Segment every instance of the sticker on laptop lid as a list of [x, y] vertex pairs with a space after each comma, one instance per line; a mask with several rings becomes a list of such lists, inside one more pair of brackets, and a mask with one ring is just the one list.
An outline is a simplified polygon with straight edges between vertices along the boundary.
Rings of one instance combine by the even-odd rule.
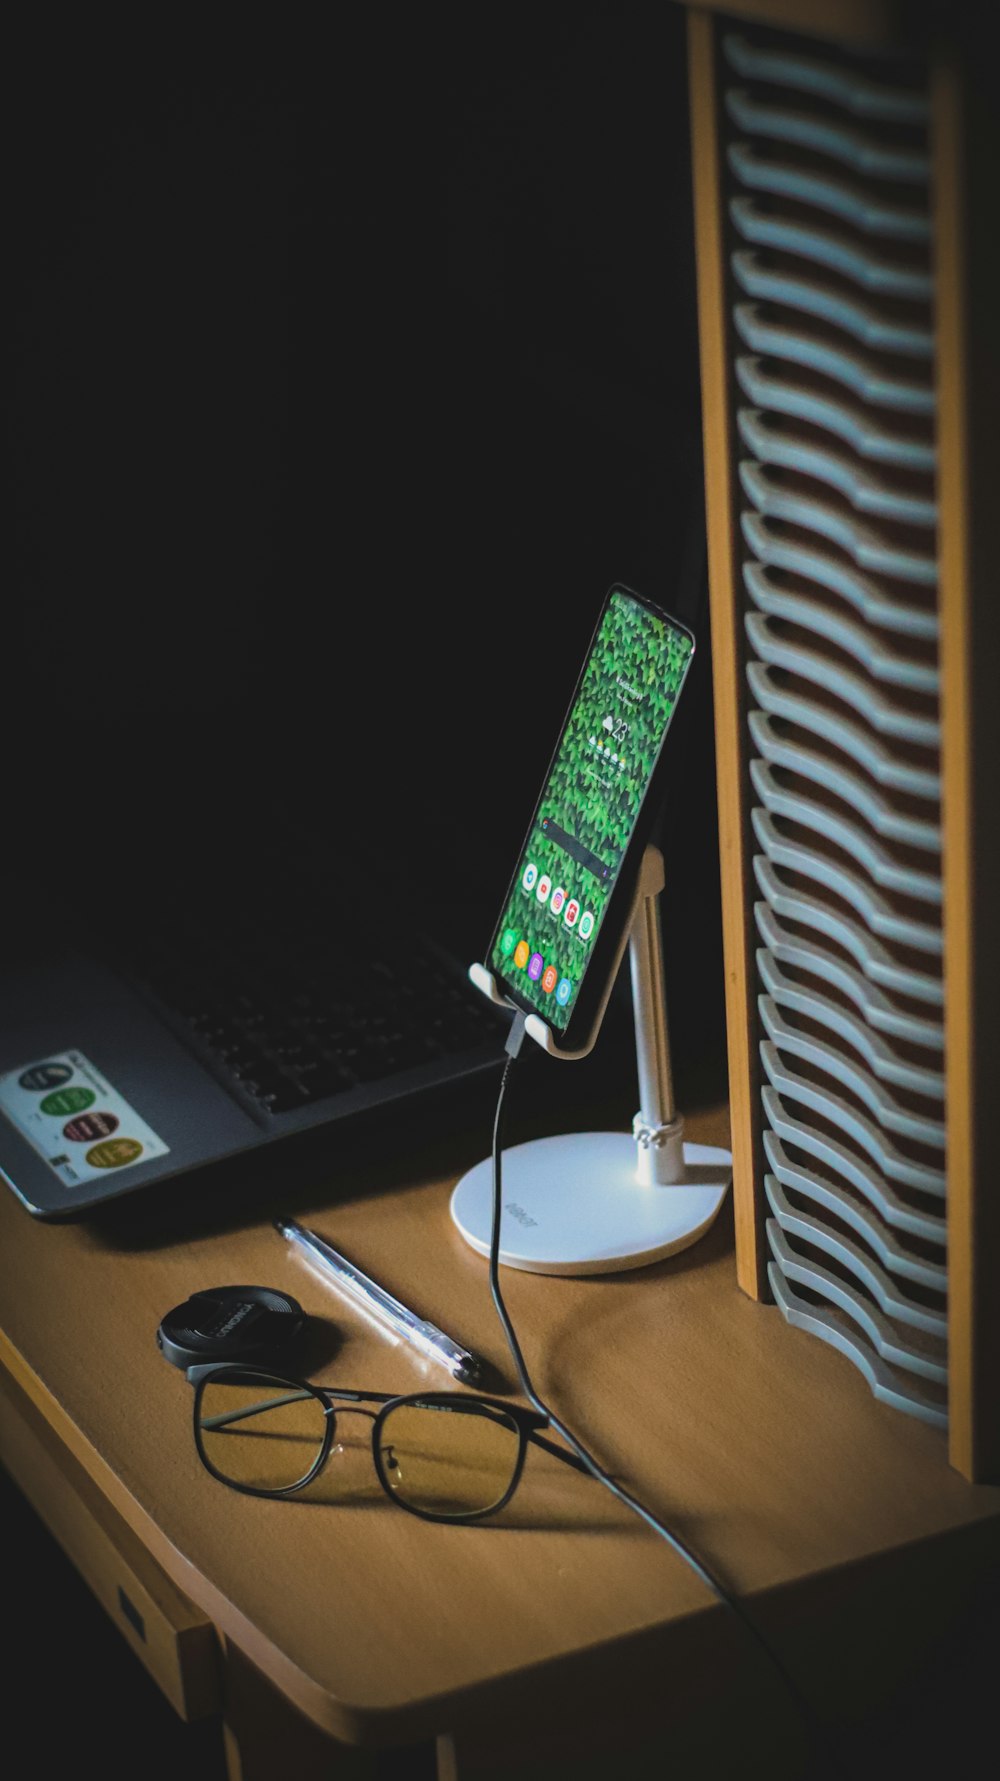
[[169, 1153], [169, 1148], [83, 1053], [72, 1050], [54, 1053], [0, 1076], [0, 1109], [69, 1188]]

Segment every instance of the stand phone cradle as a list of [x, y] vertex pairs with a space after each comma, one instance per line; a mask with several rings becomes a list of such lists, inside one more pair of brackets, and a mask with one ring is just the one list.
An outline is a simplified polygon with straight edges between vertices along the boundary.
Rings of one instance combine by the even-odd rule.
[[[650, 1263], [692, 1245], [713, 1223], [730, 1184], [732, 1159], [730, 1151], [683, 1141], [683, 1121], [674, 1104], [666, 1012], [658, 898], [665, 879], [660, 850], [647, 847], [626, 938], [629, 947], [640, 1100], [631, 1135], [618, 1132], [573, 1133], [529, 1141], [503, 1152], [499, 1261], [508, 1266], [538, 1273], [580, 1275], [621, 1271]], [[493, 1161], [487, 1156], [460, 1179], [451, 1196], [451, 1217], [463, 1236], [478, 1253], [489, 1256], [493, 1214]], [[559, 1052], [545, 1023], [535, 1015], [527, 1016], [526, 1032], [554, 1057], [576, 1059], [594, 1048], [607, 1000], [606, 996], [586, 1048], [573, 1053]], [[490, 1000], [509, 1006], [488, 970], [474, 963], [469, 977]]]

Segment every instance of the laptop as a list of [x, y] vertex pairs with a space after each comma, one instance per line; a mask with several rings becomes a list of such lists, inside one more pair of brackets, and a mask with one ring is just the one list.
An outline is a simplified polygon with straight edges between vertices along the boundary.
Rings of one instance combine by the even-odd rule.
[[[436, 933], [428, 908], [419, 907], [405, 860], [392, 863], [393, 825], [372, 820], [364, 832], [364, 871], [344, 868], [344, 838], [333, 819], [307, 823], [254, 794], [235, 802], [229, 789], [224, 819], [214, 794], [192, 810], [194, 776], [186, 775], [178, 809], [157, 822], [104, 824], [98, 806], [80, 805], [72, 871], [34, 835], [27, 870], [7, 879], [0, 981], [0, 1173], [25, 1207], [40, 1220], [76, 1217], [200, 1169], [363, 1117], [380, 1121], [445, 1089], [499, 1075], [509, 1017], [474, 990], [449, 917]], [[140, 829], [155, 840], [143, 849]]]

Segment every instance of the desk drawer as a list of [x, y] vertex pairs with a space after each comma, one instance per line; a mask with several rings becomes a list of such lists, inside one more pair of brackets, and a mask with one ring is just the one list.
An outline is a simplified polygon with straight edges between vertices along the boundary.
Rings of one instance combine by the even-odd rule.
[[0, 1460], [180, 1716], [189, 1721], [221, 1709], [219, 1650], [213, 1625], [170, 1581], [70, 1452], [64, 1447], [26, 1395], [6, 1374], [0, 1373]]

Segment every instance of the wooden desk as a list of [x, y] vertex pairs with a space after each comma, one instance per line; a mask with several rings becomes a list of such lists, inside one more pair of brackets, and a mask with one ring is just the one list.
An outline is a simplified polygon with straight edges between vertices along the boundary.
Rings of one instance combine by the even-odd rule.
[[[259, 1211], [244, 1225], [166, 1241], [118, 1240], [92, 1225], [41, 1225], [0, 1193], [0, 1452], [180, 1710], [224, 1712], [231, 1773], [250, 1781], [280, 1748], [282, 1774], [375, 1774], [379, 1748], [435, 1744], [441, 1780], [549, 1776], [600, 1774], [612, 1758], [633, 1776], [659, 1737], [661, 1758], [699, 1751], [699, 1774], [714, 1774], [711, 1752], [727, 1737], [733, 1753], [765, 1738], [769, 1776], [798, 1773], [804, 1741], [784, 1693], [744, 1631], [669, 1548], [599, 1485], [533, 1452], [518, 1496], [497, 1525], [462, 1529], [425, 1524], [393, 1509], [379, 1491], [365, 1453], [330, 1462], [353, 1467], [348, 1502], [266, 1502], [228, 1493], [199, 1467], [190, 1431], [191, 1388], [154, 1345], [158, 1316], [196, 1289], [228, 1282], [285, 1286], [320, 1323], [313, 1377], [373, 1388], [410, 1391], [433, 1377], [412, 1351], [390, 1345], [297, 1262]], [[945, 1437], [878, 1404], [850, 1363], [737, 1288], [729, 1206], [709, 1235], [687, 1253], [635, 1273], [580, 1281], [504, 1273], [505, 1295], [537, 1386], [593, 1449], [739, 1592], [824, 1714], [841, 1727], [860, 1717], [926, 1654], [1000, 1560], [1000, 1489], [970, 1486], [947, 1466]], [[386, 1179], [364, 1198], [285, 1203], [376, 1275], [514, 1378], [488, 1290], [487, 1266], [452, 1229], [447, 1208], [454, 1172], [394, 1186]], [[726, 1144], [724, 1114], [689, 1117], [688, 1136]], [[475, 1161], [483, 1145], [477, 1130], [465, 1160]]]

